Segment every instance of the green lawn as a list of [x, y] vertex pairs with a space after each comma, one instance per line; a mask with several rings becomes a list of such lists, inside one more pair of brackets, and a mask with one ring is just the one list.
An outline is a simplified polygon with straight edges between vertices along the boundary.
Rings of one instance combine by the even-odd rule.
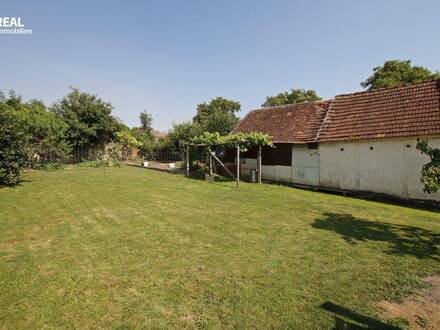
[[210, 183], [146, 169], [127, 167], [102, 170], [73, 167], [65, 170], [29, 172], [19, 188], [0, 188], [0, 328], [103, 328], [132, 328], [136, 327], [159, 328], [330, 328], [336, 325], [380, 327], [394, 323], [380, 318], [374, 302], [383, 299], [395, 299], [421, 285], [420, 277], [440, 272], [440, 213], [431, 212], [272, 185], [243, 184], [237, 191], [232, 183]]

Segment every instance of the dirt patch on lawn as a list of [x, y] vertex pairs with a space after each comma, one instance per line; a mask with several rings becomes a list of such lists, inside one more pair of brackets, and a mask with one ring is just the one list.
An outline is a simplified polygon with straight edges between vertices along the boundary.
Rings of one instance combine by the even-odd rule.
[[440, 276], [433, 276], [425, 279], [431, 286], [430, 288], [421, 290], [416, 294], [404, 298], [402, 302], [398, 303], [383, 301], [378, 304], [386, 318], [405, 318], [410, 324], [411, 329], [440, 329]]

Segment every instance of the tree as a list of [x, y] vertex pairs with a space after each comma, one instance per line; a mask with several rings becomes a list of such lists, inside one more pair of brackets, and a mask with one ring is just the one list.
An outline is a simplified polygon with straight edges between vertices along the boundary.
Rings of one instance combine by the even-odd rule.
[[194, 122], [201, 123], [204, 121], [214, 113], [217, 112], [222, 112], [230, 114], [230, 115], [234, 115], [241, 110], [241, 104], [235, 101], [226, 99], [222, 97], [218, 97], [213, 99], [207, 103], [197, 104], [196, 114], [193, 119]]
[[27, 163], [27, 159], [30, 136], [26, 134], [22, 127], [22, 122], [14, 109], [9, 105], [4, 103], [0, 103], [0, 184], [14, 186], [18, 184], [20, 180], [20, 176], [23, 169]]
[[140, 128], [144, 131], [149, 133], [153, 130], [152, 126], [153, 120], [152, 115], [150, 114], [145, 110], [140, 114], [139, 119], [140, 117], [141, 126]]
[[174, 123], [172, 128], [168, 134], [169, 144], [172, 149], [176, 151], [181, 151], [182, 145], [189, 142], [193, 137], [197, 136], [202, 133], [202, 131], [199, 125], [195, 123], [189, 122], [183, 122], [181, 123]]
[[268, 107], [284, 105], [290, 104], [294, 104], [306, 102], [317, 101], [321, 99], [316, 93], [317, 92], [313, 90], [297, 89], [291, 89], [290, 92], [282, 92], [275, 96], [270, 96], [266, 97], [266, 101], [262, 105], [262, 107]]
[[66, 158], [70, 153], [71, 149], [69, 144], [65, 139], [65, 135], [67, 128], [67, 124], [52, 113], [47, 111], [46, 107], [41, 101], [33, 100], [23, 106], [21, 110], [21, 116], [25, 124], [26, 133], [30, 135], [30, 158], [30, 162], [33, 163], [56, 162]]
[[132, 128], [130, 132], [135, 139], [139, 142], [139, 151], [142, 156], [146, 156], [153, 151], [154, 145], [155, 143], [153, 135], [153, 129], [152, 125], [153, 121], [152, 115], [145, 110], [141, 112], [139, 117], [141, 126]]
[[235, 114], [241, 110], [241, 103], [235, 101], [226, 99], [222, 97], [217, 97], [209, 102], [197, 105], [197, 112], [193, 119], [193, 123], [199, 125], [199, 130], [206, 131], [213, 133], [217, 132], [224, 136], [229, 133], [237, 123], [239, 119]]
[[373, 68], [373, 74], [360, 84], [360, 85], [368, 90], [373, 90], [379, 88], [400, 86], [406, 84], [415, 83], [431, 79], [440, 79], [440, 72], [432, 72], [428, 69], [420, 66], [412, 66], [410, 60], [388, 60], [383, 65]]
[[170, 148], [176, 151], [182, 151], [182, 146], [186, 143], [190, 142], [192, 138], [196, 137], [204, 132], [217, 133], [223, 136], [229, 134], [234, 126], [236, 125], [239, 119], [235, 114], [241, 110], [241, 103], [221, 97], [218, 97], [206, 103], [198, 104], [196, 113], [191, 122], [174, 123], [172, 128], [168, 134], [167, 141]]
[[67, 125], [66, 138], [73, 147], [75, 151], [89, 151], [89, 150], [102, 147], [107, 143], [115, 139], [116, 132], [127, 128], [115, 118], [111, 114], [113, 107], [110, 103], [104, 101], [97, 96], [88, 93], [82, 92], [77, 88], [72, 88], [70, 93], [65, 96], [62, 100], [52, 106], [51, 111], [64, 121]]
[[424, 192], [431, 194], [437, 192], [440, 188], [440, 149], [430, 147], [427, 140], [418, 140], [416, 148], [424, 154], [430, 157], [431, 161], [423, 166], [421, 174], [421, 181], [424, 186]]
[[0, 97], [0, 170], [3, 183], [14, 185], [19, 182], [21, 172], [23, 167], [27, 165], [37, 166], [48, 161], [52, 162], [57, 161], [63, 158], [69, 153], [70, 149], [68, 144], [64, 138], [64, 134], [67, 127], [65, 123], [47, 110], [44, 104], [40, 101], [23, 102], [22, 98], [14, 92], [10, 92], [8, 99], [1, 92]]
[[125, 160], [126, 159], [131, 155], [133, 151], [142, 146], [142, 143], [137, 140], [132, 134], [129, 130], [125, 130], [116, 133], [118, 143], [120, 144], [122, 152], [122, 156]]

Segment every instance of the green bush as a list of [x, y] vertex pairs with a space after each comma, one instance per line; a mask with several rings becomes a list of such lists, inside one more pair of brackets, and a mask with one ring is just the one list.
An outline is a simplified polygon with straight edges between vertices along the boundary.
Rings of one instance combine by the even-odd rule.
[[61, 163], [57, 162], [45, 162], [43, 163], [36, 163], [32, 165], [32, 168], [36, 170], [54, 170], [63, 169], [64, 167], [65, 166]]
[[121, 165], [119, 161], [110, 159], [111, 160], [101, 160], [85, 161], [80, 163], [79, 166], [83, 167], [94, 168], [113, 167], [121, 167]]

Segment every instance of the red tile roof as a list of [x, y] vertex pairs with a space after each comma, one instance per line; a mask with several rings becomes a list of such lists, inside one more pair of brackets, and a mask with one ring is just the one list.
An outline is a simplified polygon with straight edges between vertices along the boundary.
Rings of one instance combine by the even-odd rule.
[[310, 102], [293, 105], [287, 105], [260, 109], [249, 112], [238, 124], [232, 132], [252, 132], [256, 131], [266, 133], [272, 137], [273, 142], [296, 143], [302, 143], [315, 142], [318, 131], [328, 109], [329, 101], [319, 101], [315, 102]]
[[424, 82], [392, 88], [388, 88], [336, 96], [332, 101], [321, 101], [267, 108], [250, 111], [239, 123], [233, 131], [249, 132], [258, 131], [271, 135], [274, 142], [299, 143], [387, 138], [440, 135], [440, 81], [431, 80]]
[[328, 112], [320, 131], [318, 141], [331, 141], [388, 138], [436, 135], [440, 135], [440, 81], [431, 80], [424, 82], [392, 88], [386, 88], [370, 91], [336, 96], [332, 103], [331, 108]]

